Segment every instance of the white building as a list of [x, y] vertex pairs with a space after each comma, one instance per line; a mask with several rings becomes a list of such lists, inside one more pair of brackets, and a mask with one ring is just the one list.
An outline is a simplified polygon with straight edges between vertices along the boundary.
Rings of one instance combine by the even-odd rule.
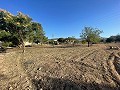
[[24, 42], [25, 46], [31, 46], [33, 44], [29, 42]]

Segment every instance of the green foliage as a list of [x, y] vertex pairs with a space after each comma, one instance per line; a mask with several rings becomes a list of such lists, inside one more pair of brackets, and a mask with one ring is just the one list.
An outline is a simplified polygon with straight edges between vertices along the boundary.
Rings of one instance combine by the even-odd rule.
[[7, 47], [14, 45], [11, 43], [13, 42], [3, 42], [2, 45], [4, 48]]
[[19, 38], [15, 36], [11, 36], [10, 41], [12, 42], [12, 46], [18, 46], [20, 43], [19, 39], [17, 39]]
[[31, 18], [28, 16], [20, 12], [15, 16], [16, 15], [13, 15], [7, 11], [3, 10], [1, 10], [0, 13], [0, 40], [7, 42], [11, 42], [15, 45], [19, 45], [20, 44], [24, 45], [25, 40], [26, 41], [33, 42], [34, 40], [45, 41], [46, 41], [46, 39], [45, 34], [41, 25], [41, 24], [34, 22], [32, 22], [32, 18]]
[[96, 28], [89, 27], [85, 27], [82, 32], [80, 36], [82, 40], [86, 40], [88, 43], [88, 47], [90, 43], [95, 43], [100, 42], [100, 38], [101, 40], [100, 35], [102, 32], [102, 31]]
[[48, 37], [44, 36], [43, 39], [43, 43], [48, 43]]
[[112, 38], [108, 38], [107, 37], [106, 42], [109, 43], [113, 42], [113, 39]]
[[48, 39], [45, 35], [45, 32], [43, 30], [42, 25], [38, 23], [32, 22], [32, 29], [34, 32], [34, 42], [37, 43], [44, 43], [48, 41]]
[[80, 41], [76, 39], [74, 42], [76, 44], [80, 43]]
[[64, 43], [65, 41], [65, 39], [63, 38], [58, 38], [57, 42], [58, 41], [60, 43]]
[[49, 44], [54, 44], [54, 40], [52, 39], [50, 39], [49, 42]]
[[2, 30], [0, 30], [0, 40], [3, 41], [2, 39], [6, 37], [12, 36], [11, 35], [8, 31]]
[[58, 38], [58, 40], [57, 40], [60, 44], [63, 43], [70, 43], [74, 44], [79, 43], [79, 39], [78, 41], [75, 37], [70, 37], [66, 38]]
[[87, 43], [86, 40], [82, 40], [81, 42], [82, 44], [86, 44]]
[[34, 33], [32, 29], [31, 28], [31, 23], [32, 19], [26, 15], [25, 15], [20, 12], [19, 12], [17, 16], [14, 17], [14, 22], [13, 22], [15, 26], [16, 27], [15, 32], [19, 38], [19, 40], [22, 44], [23, 43], [26, 41], [32, 41], [33, 39], [33, 35]]
[[75, 37], [67, 37], [69, 38], [65, 38], [65, 42], [68, 43], [74, 44], [74, 43], [78, 41]]
[[53, 40], [55, 39], [51, 39], [49, 40], [49, 44], [51, 44], [54, 48], [54, 44], [55, 45], [59, 44], [55, 41]]
[[111, 36], [108, 38], [106, 40], [107, 43], [116, 42], [120, 42], [120, 35], [119, 34], [115, 36]]
[[120, 42], [120, 35], [117, 35], [115, 40], [116, 42]]
[[66, 44], [76, 46], [74, 45], [79, 43], [79, 40], [72, 36], [73, 37], [64, 38], [60, 38], [57, 40], [59, 43], [60, 44]]

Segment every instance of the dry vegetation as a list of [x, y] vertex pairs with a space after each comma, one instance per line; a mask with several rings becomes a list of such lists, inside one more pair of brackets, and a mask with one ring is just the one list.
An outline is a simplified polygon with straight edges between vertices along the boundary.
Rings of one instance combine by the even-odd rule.
[[[109, 50], [106, 48], [110, 45], [95, 45], [89, 48], [87, 47], [79, 47], [59, 48], [43, 48], [35, 47], [27, 48], [25, 53], [23, 55], [20, 50], [4, 54], [0, 54], [0, 90], [120, 90], [120, 83], [119, 81], [120, 77], [120, 73], [119, 68], [120, 62], [115, 62], [117, 61], [115, 60], [120, 61], [119, 54], [120, 50]], [[115, 54], [110, 55], [113, 51]], [[116, 45], [119, 46], [119, 44]]]

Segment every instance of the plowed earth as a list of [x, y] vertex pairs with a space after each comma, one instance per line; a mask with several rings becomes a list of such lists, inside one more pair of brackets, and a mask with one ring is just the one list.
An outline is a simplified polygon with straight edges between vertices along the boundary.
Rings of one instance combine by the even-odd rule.
[[120, 90], [120, 61], [119, 54], [120, 50], [108, 50], [106, 45], [96, 45], [95, 46], [89, 47], [80, 47], [60, 48], [36, 48], [32, 47], [30, 48], [26, 48], [26, 51], [23, 55], [20, 50], [12, 52], [1, 54], [0, 55], [0, 90]]

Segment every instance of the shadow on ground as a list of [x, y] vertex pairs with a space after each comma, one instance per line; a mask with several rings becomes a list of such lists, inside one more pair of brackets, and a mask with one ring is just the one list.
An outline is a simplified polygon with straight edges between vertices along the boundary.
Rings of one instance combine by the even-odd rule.
[[35, 90], [120, 90], [120, 86], [114, 87], [107, 85], [103, 85], [105, 84], [101, 85], [99, 84], [94, 82], [88, 83], [80, 82], [82, 83], [76, 83], [72, 81], [58, 78], [54, 78], [46, 77], [45, 78], [37, 80], [38, 79], [33, 79], [32, 82], [35, 87]]

